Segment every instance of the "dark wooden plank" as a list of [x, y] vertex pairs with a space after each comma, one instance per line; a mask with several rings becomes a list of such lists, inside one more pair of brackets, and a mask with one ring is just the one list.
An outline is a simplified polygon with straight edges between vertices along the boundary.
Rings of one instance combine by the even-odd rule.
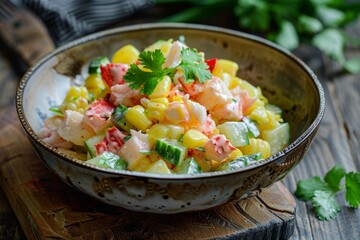
[[7, 196], [28, 238], [94, 239], [121, 236], [121, 239], [145, 239], [149, 238], [158, 239], [235, 239], [239, 238], [248, 239], [255, 239], [271, 237], [271, 239], [288, 239], [293, 232], [295, 224], [295, 202], [292, 196], [280, 182], [263, 191], [260, 195], [234, 204], [230, 203], [210, 210], [172, 215], [164, 215], [134, 212], [116, 207], [109, 206], [96, 200], [69, 187], [45, 167], [36, 156], [16, 119], [14, 108], [8, 108], [0, 111], [1, 118], [0, 123], [3, 127], [0, 133], [0, 184]]
[[[336, 98], [338, 102], [338, 106], [341, 117], [342, 116], [344, 123], [344, 127], [346, 131], [347, 140], [349, 144], [353, 161], [355, 165], [357, 170], [360, 170], [360, 102], [360, 74], [355, 75], [345, 74], [334, 76], [333, 84], [334, 86], [334, 98]], [[360, 51], [359, 47], [351, 47], [346, 52], [346, 57], [350, 59], [351, 58], [358, 58], [360, 62]], [[351, 26], [347, 31], [351, 36], [356, 36], [360, 39], [360, 20], [355, 25]]]
[[[359, 120], [360, 104], [359, 106], [360, 86], [359, 75], [340, 74], [336, 72], [338, 68], [335, 64], [322, 57], [319, 52], [311, 48], [302, 48], [299, 53], [300, 57], [305, 60], [318, 76], [323, 85], [325, 92], [327, 101], [326, 112], [318, 133], [314, 140], [313, 144], [301, 163], [284, 180], [285, 184], [292, 193], [296, 188], [296, 182], [301, 179], [305, 179], [316, 175], [323, 177], [328, 170], [336, 164], [342, 165], [349, 171], [355, 170], [359, 171], [360, 162], [359, 159], [360, 147], [359, 143], [360, 135]], [[336, 197], [341, 207], [341, 212], [334, 220], [326, 221], [320, 221], [315, 217], [311, 204], [302, 202], [297, 199], [297, 226], [291, 239], [335, 239], [360, 239], [360, 211], [347, 207], [344, 191]], [[360, 53], [359, 49], [348, 49], [348, 55], [360, 57]], [[359, 24], [355, 29], [359, 30]]]
[[19, 79], [21, 78], [13, 71], [12, 66], [2, 51], [0, 51], [0, 94], [1, 92], [0, 101], [0, 108], [4, 106], [8, 106], [9, 104], [14, 103], [16, 87]]
[[[359, 87], [360, 82], [359, 75], [332, 75], [333, 68], [328, 61], [324, 62], [321, 55], [313, 49], [305, 47], [300, 49], [298, 53], [311, 67], [319, 77], [325, 88], [327, 100], [327, 107], [323, 122], [318, 134], [304, 160], [283, 180], [290, 191], [294, 192], [298, 180], [318, 175], [322, 176], [336, 163], [341, 164], [349, 170], [354, 169], [360, 170], [360, 154], [359, 108]], [[336, 219], [326, 222], [322, 222], [315, 218], [310, 204], [307, 204], [297, 200], [296, 229], [291, 239], [360, 239], [359, 229], [360, 223], [358, 210], [347, 208], [344, 199], [343, 193], [337, 197], [342, 209]], [[11, 230], [6, 227], [12, 226], [13, 217], [6, 201], [2, 200], [0, 195], [0, 238], [16, 239], [16, 227]], [[1, 91], [0, 101], [2, 106], [12, 101], [14, 97], [13, 92], [16, 86], [16, 82], [8, 79], [15, 79], [11, 77], [6, 76], [5, 82], [1, 79], [0, 83]], [[237, 208], [225, 208], [218, 210], [221, 216], [230, 216], [226, 219], [232, 218], [239, 222], [241, 217], [237, 212], [242, 208], [238, 206]], [[70, 214], [68, 210], [60, 210], [56, 216], [58, 221], [64, 221], [64, 216], [76, 220], [76, 214]], [[105, 231], [103, 234], [97, 233], [91, 237], [113, 237], [114, 233], [119, 235], [124, 232], [117, 232]], [[347, 56], [359, 56], [359, 48], [352, 48], [347, 52]], [[359, 20], [358, 25], [349, 29], [349, 31], [359, 36]], [[78, 226], [76, 221], [69, 221], [68, 226], [77, 231]], [[10, 212], [9, 222], [1, 223], [1, 216], [5, 216]], [[1, 69], [12, 68], [0, 60]], [[150, 14], [150, 18], [156, 22], [158, 13]], [[129, 23], [144, 22], [143, 20], [138, 20], [138, 15]], [[199, 226], [211, 226], [200, 221]], [[124, 229], [130, 231], [137, 224]], [[1, 78], [8, 73], [0, 71]], [[205, 219], [210, 220], [212, 215], [206, 215]], [[1, 235], [5, 230], [11, 235]], [[276, 215], [281, 218], [281, 214], [277, 211]], [[163, 232], [169, 229], [163, 226]], [[261, 197], [256, 199], [263, 203]], [[89, 214], [94, 218], [98, 215]], [[215, 26], [220, 19], [216, 19]], [[124, 25], [129, 24], [125, 20]], [[248, 222], [249, 226], [254, 223]]]
[[[4, 193], [0, 187], [0, 239], [25, 239], [25, 236], [11, 207]], [[0, 108], [8, 105], [14, 102], [16, 88], [19, 77], [13, 70], [11, 65], [7, 59], [1, 51], [0, 53]], [[1, 132], [1, 126], [0, 129]]]
[[2, 190], [0, 188], [0, 239], [26, 239], [24, 234], [20, 226], [18, 221], [13, 212], [10, 205], [7, 200]]

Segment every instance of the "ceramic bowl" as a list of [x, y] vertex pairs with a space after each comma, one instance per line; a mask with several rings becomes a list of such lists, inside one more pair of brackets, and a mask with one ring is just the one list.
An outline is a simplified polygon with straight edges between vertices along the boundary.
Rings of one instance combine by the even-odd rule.
[[[324, 113], [325, 102], [323, 89], [313, 72], [300, 60], [286, 50], [264, 39], [236, 31], [216, 27], [188, 24], [161, 24], [136, 25], [108, 30], [90, 35], [72, 42], [57, 49], [42, 59], [24, 75], [18, 87], [16, 103], [18, 116], [39, 158], [64, 181], [73, 187], [108, 204], [136, 211], [159, 213], [177, 213], [187, 211], [194, 211], [206, 209], [233, 201], [238, 201], [258, 193], [262, 189], [283, 178], [300, 162], [310, 145], [316, 133]], [[184, 35], [187, 44], [205, 53], [207, 58], [217, 57], [233, 60], [239, 64], [238, 76], [262, 88], [264, 95], [273, 103], [281, 107], [285, 111], [284, 119], [291, 125], [291, 144], [282, 151], [270, 157], [238, 170], [203, 173], [195, 175], [165, 175], [106, 169], [87, 164], [74, 152], [62, 152], [41, 140], [37, 134], [43, 124], [43, 120], [52, 114], [48, 109], [61, 103], [69, 87], [86, 69], [86, 64], [92, 58], [105, 55], [109, 57], [120, 47], [126, 44], [133, 44], [140, 50], [159, 39], [177, 39]]]

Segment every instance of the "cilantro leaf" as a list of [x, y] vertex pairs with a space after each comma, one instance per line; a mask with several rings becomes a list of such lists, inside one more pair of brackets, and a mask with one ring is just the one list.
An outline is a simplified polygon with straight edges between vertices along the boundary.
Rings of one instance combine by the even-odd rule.
[[162, 71], [152, 72], [146, 72], [142, 70], [135, 64], [131, 64], [129, 69], [127, 71], [123, 79], [127, 82], [129, 83], [129, 87], [133, 89], [139, 89], [141, 93], [143, 93], [147, 95], [150, 95], [153, 91], [158, 83], [162, 80], [166, 73]]
[[59, 109], [59, 107], [50, 107], [48, 110], [54, 113], [56, 117], [57, 116], [64, 117], [64, 113], [60, 111], [62, 110]]
[[339, 205], [334, 197], [334, 193], [326, 191], [318, 190], [316, 190], [312, 199], [311, 200], [313, 205], [315, 209], [315, 213], [320, 220], [327, 220], [335, 218], [335, 217], [340, 210], [340, 206]]
[[346, 61], [344, 65], [344, 67], [349, 73], [353, 73], [354, 74], [360, 73], [360, 58], [353, 58], [351, 59]]
[[340, 190], [341, 189], [340, 185], [341, 179], [345, 176], [346, 172], [344, 168], [340, 166], [336, 165], [325, 175], [324, 179], [327, 184], [336, 192]]
[[323, 30], [323, 26], [321, 22], [316, 18], [305, 15], [301, 15], [299, 18], [298, 23], [299, 32], [308, 33], [313, 34]]
[[140, 63], [142, 64], [144, 68], [151, 70], [153, 72], [163, 71], [162, 66], [165, 63], [166, 59], [163, 55], [161, 51], [162, 50], [157, 49], [154, 51], [144, 51], [140, 53], [139, 58]]
[[179, 67], [183, 70], [185, 82], [192, 82], [197, 79], [199, 82], [203, 83], [207, 80], [211, 79], [212, 75], [208, 69], [208, 65], [204, 62], [200, 54], [194, 49], [190, 48], [186, 48], [181, 51], [182, 62], [178, 66], [170, 68], [164, 68], [161, 66], [165, 63], [166, 59], [162, 53], [161, 50], [157, 49], [153, 51], [144, 51], [140, 53], [139, 58], [142, 68], [141, 68], [136, 64], [131, 64], [124, 77], [125, 82], [129, 83], [129, 87], [133, 89], [138, 89], [140, 92], [149, 96], [154, 90], [159, 82], [166, 76], [173, 76], [176, 71], [177, 67]]
[[341, 181], [345, 175], [345, 185], [346, 193], [345, 198], [348, 203], [351, 207], [358, 208], [360, 205], [360, 172], [347, 172], [342, 166], [335, 165], [325, 176], [323, 181], [317, 176], [306, 180], [302, 180], [298, 181], [296, 190], [295, 195], [299, 197], [301, 200], [306, 201], [311, 200], [312, 204], [313, 204], [315, 213], [320, 220], [327, 220], [335, 217], [340, 210], [339, 204], [336, 201], [334, 197], [337, 192], [345, 188], [341, 185]]
[[309, 179], [303, 180], [298, 181], [296, 190], [295, 195], [299, 197], [301, 200], [306, 201], [310, 200], [314, 195], [315, 190], [321, 190], [329, 192], [332, 192], [332, 188], [326, 183], [321, 180], [320, 177], [316, 176]]
[[314, 36], [312, 40], [312, 44], [319, 49], [324, 53], [330, 57], [340, 62], [341, 63], [345, 62], [345, 59], [343, 54], [344, 42], [345, 41], [344, 37], [340, 32], [339, 30], [332, 28], [325, 30]]
[[359, 207], [360, 201], [360, 173], [357, 173], [351, 172], [347, 174], [346, 175], [346, 180], [345, 184], [346, 188], [346, 200], [349, 204], [351, 207], [355, 207], [355, 208]]
[[123, 79], [128, 83], [130, 88], [135, 89], [139, 89], [140, 92], [144, 94], [149, 95], [153, 92], [159, 82], [167, 75], [172, 71], [174, 71], [173, 69], [165, 68], [163, 70], [162, 66], [166, 59], [165, 58], [160, 50], [156, 49], [155, 51], [145, 51], [141, 52], [139, 56], [139, 60], [142, 65], [145, 69], [141, 69], [137, 64], [131, 64], [125, 75]]
[[345, 18], [345, 13], [337, 9], [332, 8], [325, 6], [317, 6], [316, 11], [316, 16], [327, 26], [336, 26], [340, 24]]
[[197, 53], [195, 49], [191, 48], [184, 48], [181, 50], [181, 54], [182, 60], [179, 66], [183, 71], [184, 73], [184, 81], [189, 83], [195, 81], [197, 78], [199, 82], [203, 83], [210, 79], [211, 78], [211, 74], [209, 70], [208, 69], [208, 65], [203, 61], [201, 56]]
[[270, 8], [268, 3], [262, 0], [243, 0], [238, 2], [234, 9], [236, 17], [238, 15], [239, 25], [252, 30], [259, 30], [264, 31], [268, 29], [270, 25], [271, 19], [271, 15]]
[[280, 32], [275, 36], [275, 40], [277, 43], [290, 50], [292, 50], [298, 47], [299, 45], [299, 38], [296, 30], [293, 24], [289, 21], [283, 21], [280, 27]]

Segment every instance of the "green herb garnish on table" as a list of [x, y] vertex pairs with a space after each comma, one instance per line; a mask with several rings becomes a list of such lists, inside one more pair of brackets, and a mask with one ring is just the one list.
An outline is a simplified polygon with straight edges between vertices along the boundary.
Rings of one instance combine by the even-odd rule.
[[[360, 15], [360, 2], [340, 0], [269, 0], [210, 0], [206, 1], [190, 0], [157, 0], [157, 4], [177, 4], [186, 6], [188, 7], [179, 12], [161, 20], [165, 22], [184, 22], [201, 23], [205, 20], [211, 21], [215, 15], [218, 20], [221, 13], [225, 12], [227, 16], [232, 15], [233, 18], [228, 20], [232, 28], [235, 24], [239, 30], [248, 32], [260, 35], [290, 50], [297, 48], [301, 43], [309, 44], [317, 48], [326, 55], [340, 64], [343, 69], [351, 73], [360, 73], [360, 58], [347, 59], [344, 55], [344, 48], [348, 46], [360, 46], [360, 39], [349, 36], [343, 29], [347, 25], [356, 21]], [[233, 25], [234, 20], [238, 22]]]
[[[316, 176], [306, 180], [302, 180], [298, 181], [295, 195], [303, 201], [310, 201], [313, 205], [316, 216], [321, 220], [327, 220], [335, 218], [340, 209], [339, 205], [335, 198], [336, 193], [342, 190], [346, 190], [346, 194], [345, 198], [350, 207], [358, 208], [360, 203], [360, 172], [347, 172], [340, 166], [336, 165], [325, 175], [324, 180], [321, 180], [319, 176]], [[342, 186], [341, 181], [345, 176], [345, 182]]]

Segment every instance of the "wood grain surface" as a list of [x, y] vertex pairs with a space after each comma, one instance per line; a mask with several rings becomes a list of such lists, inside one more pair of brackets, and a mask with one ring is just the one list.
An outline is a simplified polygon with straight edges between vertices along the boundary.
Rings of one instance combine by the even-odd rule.
[[11, 204], [27, 237], [31, 239], [57, 238], [62, 239], [95, 239], [108, 238], [131, 239], [199, 239], [229, 238], [256, 239], [287, 239], [292, 235], [295, 224], [295, 200], [282, 183], [278, 183], [265, 190], [258, 196], [247, 199], [234, 204], [229, 204], [205, 211], [172, 215], [164, 215], [132, 212], [118, 207], [113, 207], [100, 202], [71, 188], [63, 182], [45, 167], [35, 154], [19, 123], [16, 119], [16, 114], [13, 106], [0, 110], [0, 125], [3, 126], [0, 132], [0, 184]]
[[[126, 236], [135, 239], [142, 237], [155, 239], [154, 229], [169, 237], [174, 229], [169, 227], [169, 223], [181, 219], [193, 223], [190, 229], [185, 227], [186, 236], [190, 236], [192, 229], [205, 229], [210, 233], [217, 231], [226, 239], [236, 239], [235, 235], [228, 235], [229, 231], [238, 234], [244, 229], [236, 227], [236, 222], [241, 221], [242, 215], [256, 212], [259, 206], [266, 208], [265, 216], [273, 214], [282, 226], [295, 223], [295, 228], [290, 240], [304, 239], [315, 240], [360, 239], [360, 211], [347, 206], [344, 197], [346, 193], [342, 192], [335, 197], [341, 206], [341, 211], [334, 220], [326, 221], [320, 221], [315, 217], [311, 204], [302, 202], [295, 198], [296, 204], [296, 222], [290, 220], [291, 210], [277, 211], [280, 207], [276, 202], [289, 192], [294, 193], [298, 180], [312, 177], [316, 175], [323, 177], [328, 170], [335, 164], [343, 165], [348, 171], [360, 171], [360, 75], [351, 75], [341, 72], [336, 64], [323, 56], [319, 51], [307, 46], [302, 46], [294, 52], [311, 67], [317, 75], [323, 86], [326, 94], [327, 104], [324, 118], [312, 145], [301, 163], [282, 181], [286, 187], [275, 185], [276, 189], [270, 189], [271, 194], [276, 193], [275, 201], [267, 201], [266, 192], [247, 203], [242, 202], [238, 204], [229, 206], [223, 206], [213, 210], [187, 214], [173, 217], [135, 213], [97, 203], [59, 181], [51, 174], [44, 177], [38, 174], [36, 179], [17, 186], [26, 185], [36, 193], [36, 189], [46, 190], [50, 193], [38, 192], [36, 199], [28, 200], [32, 204], [43, 199], [51, 199], [53, 205], [40, 213], [36, 213], [46, 220], [42, 225], [48, 237], [56, 235], [58, 230], [50, 231], [48, 225], [59, 223], [69, 229], [74, 238], [84, 231], [88, 233], [87, 238], [109, 238]], [[26, 238], [4, 194], [0, 194], [0, 239], [22, 239]], [[16, 83], [19, 77], [14, 71], [15, 67], [9, 65], [7, 56], [3, 56], [1, 47], [0, 52], [0, 100], [1, 106], [5, 106], [13, 102]], [[107, 216], [111, 216], [106, 223], [109, 230], [97, 232], [92, 229], [88, 221], [101, 222]], [[8, 128], [0, 127], [0, 133], [16, 131], [19, 135], [11, 135], [11, 139], [20, 139], [25, 148], [29, 147], [17, 128]], [[8, 181], [19, 183], [19, 179], [8, 172], [10, 164], [5, 165], [0, 172], [0, 177], [7, 176]], [[25, 232], [39, 230], [32, 220], [31, 215], [27, 215]], [[348, 28], [348, 32], [355, 36], [360, 37], [360, 19], [356, 24]], [[360, 48], [353, 47], [346, 50], [347, 57], [360, 57]], [[38, 173], [43, 173], [47, 170], [41, 165], [19, 170]], [[15, 201], [11, 200], [12, 205], [23, 206], [24, 202], [20, 200], [15, 192]], [[245, 221], [248, 225], [263, 223], [261, 219], [253, 218], [249, 221]], [[8, 145], [0, 145], [2, 156], [12, 148]], [[256, 235], [253, 239], [271, 239], [272, 235]], [[5, 122], [10, 120], [8, 112], [0, 117], [0, 121]], [[158, 12], [150, 10], [149, 16], [156, 20]], [[124, 220], [128, 219], [129, 214], [131, 223], [118, 228]], [[29, 238], [34, 237], [38, 238], [37, 233], [27, 234]], [[140, 23], [144, 21], [135, 17], [132, 22]], [[287, 236], [283, 228], [272, 228], [281, 230], [283, 235]], [[58, 190], [62, 188], [68, 189], [60, 194]], [[21, 195], [28, 197], [31, 190]], [[276, 231], [266, 232], [262, 234], [275, 234]], [[230, 27], [220, 21], [222, 27]], [[14, 159], [21, 159], [13, 153]], [[79, 223], [79, 216], [85, 219]], [[23, 208], [18, 208], [24, 214]], [[215, 26], [220, 24], [212, 22]], [[4, 139], [0, 137], [2, 144]], [[23, 154], [28, 157], [31, 155]], [[149, 223], [146, 227], [145, 222]]]
[[[41, 239], [48, 238], [71, 239], [100, 239], [105, 238], [128, 239], [211, 239], [219, 238], [228, 239], [265, 239], [269, 237], [273, 239], [287, 239], [292, 235], [295, 224], [295, 202], [292, 196], [282, 184], [278, 183], [265, 190], [258, 196], [240, 202], [236, 204], [228, 204], [211, 210], [191, 213], [172, 215], [162, 215], [137, 213], [115, 207], [108, 206], [72, 189], [60, 180], [43, 165], [34, 153], [17, 119], [13, 102], [15, 88], [18, 77], [14, 73], [7, 59], [12, 59], [14, 66], [18, 65], [16, 61], [23, 61], [27, 67], [30, 66], [45, 54], [54, 48], [49, 37], [41, 24], [30, 13], [22, 11], [13, 15], [14, 18], [7, 22], [0, 22], [0, 27], [6, 31], [2, 32], [2, 39], [7, 47], [7, 55], [0, 66], [4, 74], [0, 75], [3, 92], [1, 105], [5, 107], [0, 110], [0, 172], [0, 184], [17, 218], [13, 217], [8, 203], [4, 199], [0, 214], [0, 221], [4, 221], [0, 233], [0, 238], [17, 238]], [[12, 57], [14, 52], [17, 58]], [[22, 228], [18, 226], [18, 220]], [[29, 34], [35, 35], [30, 38]]]

